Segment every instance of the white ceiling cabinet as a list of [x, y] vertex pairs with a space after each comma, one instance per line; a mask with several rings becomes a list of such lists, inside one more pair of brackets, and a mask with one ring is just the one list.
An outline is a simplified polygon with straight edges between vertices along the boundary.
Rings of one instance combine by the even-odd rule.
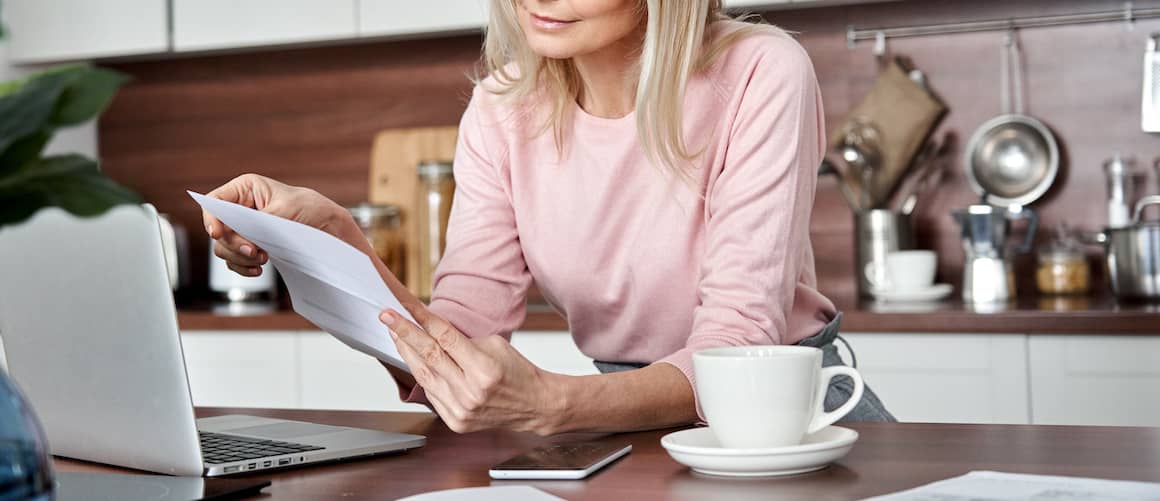
[[172, 0], [173, 16], [173, 49], [179, 52], [303, 43], [331, 40], [351, 39], [357, 36], [357, 0]]
[[168, 13], [168, 0], [3, 0], [3, 6], [10, 60], [17, 63], [27, 63], [85, 59], [165, 52], [169, 49]]
[[781, 9], [819, 7], [825, 6], [864, 3], [873, 3], [891, 1], [898, 1], [896, 0], [724, 0], [724, 6], [728, 9], [771, 10]]
[[387, 0], [359, 0], [359, 35], [367, 37], [431, 34], [460, 31], [479, 30], [486, 24], [489, 0], [435, 0], [413, 1]]

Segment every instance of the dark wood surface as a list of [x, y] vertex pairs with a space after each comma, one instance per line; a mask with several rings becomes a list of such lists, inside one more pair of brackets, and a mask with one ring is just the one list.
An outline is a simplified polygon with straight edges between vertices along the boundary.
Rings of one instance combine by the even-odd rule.
[[[1108, 297], [1061, 297], [1026, 298], [1001, 307], [973, 307], [954, 300], [924, 304], [895, 304], [839, 298], [835, 301], [843, 314], [842, 332], [931, 333], [1125, 334], [1140, 335], [1160, 335], [1160, 303], [1120, 302]], [[180, 310], [178, 318], [182, 330], [298, 330], [317, 329], [310, 322], [284, 307], [269, 313], [238, 315], [215, 314], [206, 304]], [[530, 305], [521, 331], [565, 331], [569, 329], [566, 320], [546, 305]]]
[[[633, 444], [632, 454], [586, 480], [521, 482], [489, 480], [487, 467], [539, 444], [587, 438], [588, 434], [545, 438], [506, 432], [484, 432], [457, 436], [432, 416], [420, 414], [323, 411], [201, 409], [200, 416], [237, 412], [427, 435], [428, 445], [406, 453], [339, 464], [306, 467], [272, 474], [254, 475], [274, 482], [265, 492], [275, 499], [392, 499], [429, 491], [473, 486], [527, 484], [569, 500], [652, 499], [724, 500], [775, 499], [844, 500], [888, 493], [979, 470], [1160, 482], [1160, 428], [1066, 427], [1061, 426], [850, 423], [861, 434], [850, 454], [825, 470], [790, 477], [757, 479], [730, 479], [698, 475], [673, 461], [660, 446], [659, 439], [671, 430], [618, 435], [612, 438]], [[119, 471], [112, 468], [58, 458], [55, 465], [59, 471]]]
[[[134, 76], [99, 123], [99, 142], [105, 170], [191, 230], [194, 286], [204, 289], [208, 253], [198, 211], [183, 190], [208, 190], [243, 172], [257, 172], [311, 187], [347, 205], [367, 198], [369, 155], [373, 134], [383, 128], [456, 124], [471, 85], [467, 78], [479, 54], [480, 36], [462, 37], [202, 56], [162, 61], [120, 62], [113, 66]], [[1030, 29], [1022, 31], [1029, 113], [1043, 120], [1058, 136], [1065, 163], [1050, 194], [1033, 207], [1042, 214], [1046, 228], [1061, 220], [1093, 231], [1104, 221], [1104, 185], [1101, 162], [1118, 151], [1139, 156], [1145, 165], [1158, 152], [1154, 137], [1139, 130], [1141, 72], [1146, 34], [1160, 29], [1160, 19], [1134, 23], [1110, 23]], [[909, 0], [892, 2], [770, 12], [766, 19], [795, 32], [815, 64], [825, 102], [827, 123], [832, 130], [873, 84], [876, 71], [870, 42], [849, 50], [845, 38], [846, 26], [875, 27], [1121, 9], [1122, 0], [975, 0]], [[892, 53], [909, 55], [951, 109], [939, 133], [954, 132], [962, 145], [979, 124], [1000, 112], [997, 79], [1002, 32], [890, 40]], [[854, 294], [853, 219], [832, 179], [821, 180], [811, 225], [820, 289], [835, 298]], [[963, 256], [951, 210], [975, 202], [956, 159], [954, 169], [933, 195], [920, 203], [916, 215], [918, 245], [940, 252], [939, 281], [960, 283]], [[1021, 291], [1032, 291], [1033, 256], [1022, 256], [1017, 264]], [[1160, 0], [1136, 0], [1137, 8], [1156, 7]], [[1160, 192], [1154, 176], [1146, 191]], [[1101, 249], [1090, 248], [1093, 262]]]

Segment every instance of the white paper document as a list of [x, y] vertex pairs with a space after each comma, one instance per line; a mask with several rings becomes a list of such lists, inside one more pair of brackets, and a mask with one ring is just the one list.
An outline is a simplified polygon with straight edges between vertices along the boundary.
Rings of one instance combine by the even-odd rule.
[[928, 484], [914, 489], [872, 498], [866, 501], [1036, 501], [1160, 501], [1160, 483], [1121, 481], [1074, 477], [1016, 474], [986, 471], [975, 471], [961, 476]]
[[381, 279], [369, 256], [343, 241], [318, 229], [253, 209], [188, 191], [198, 204], [240, 235], [266, 251], [272, 263], [286, 282], [294, 311], [354, 349], [409, 372], [385, 326], [377, 318], [383, 309], [394, 309], [414, 324], [414, 319]]
[[491, 486], [485, 487], [454, 489], [421, 494], [400, 499], [399, 501], [565, 501], [560, 498], [529, 486]]

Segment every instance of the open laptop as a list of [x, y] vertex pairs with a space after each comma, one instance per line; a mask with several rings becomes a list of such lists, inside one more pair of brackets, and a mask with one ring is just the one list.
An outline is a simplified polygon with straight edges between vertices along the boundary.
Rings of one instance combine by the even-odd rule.
[[43, 210], [21, 225], [0, 228], [0, 332], [10, 374], [26, 394], [44, 427], [52, 454], [166, 474], [190, 476], [217, 476], [407, 450], [425, 445], [423, 436], [240, 415], [195, 419], [173, 300], [168, 281], [157, 214], [152, 205], [118, 207], [97, 218], [76, 218], [59, 209]]

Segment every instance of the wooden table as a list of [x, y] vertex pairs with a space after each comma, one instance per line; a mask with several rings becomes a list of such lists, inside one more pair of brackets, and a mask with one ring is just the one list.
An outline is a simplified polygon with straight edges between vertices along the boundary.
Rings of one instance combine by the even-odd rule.
[[[848, 425], [862, 435], [848, 456], [825, 470], [796, 476], [764, 479], [728, 479], [697, 475], [671, 460], [659, 444], [660, 437], [672, 430], [619, 435], [635, 447], [629, 456], [584, 481], [553, 481], [523, 482], [566, 499], [612, 501], [645, 499], [712, 500], [749, 499], [856, 499], [905, 489], [976, 470], [1065, 475], [1160, 482], [1160, 428], [1129, 428], [997, 425], [894, 424], [869, 423]], [[264, 491], [277, 499], [391, 499], [433, 490], [510, 483], [489, 480], [487, 467], [537, 444], [580, 438], [576, 435], [546, 438], [506, 432], [486, 432], [458, 436], [432, 416], [425, 414], [281, 410], [199, 409], [199, 416], [242, 413], [422, 434], [429, 438], [425, 447], [402, 454], [328, 465], [311, 466], [264, 475], [274, 482]], [[119, 471], [113, 468], [58, 458], [58, 471]]]

